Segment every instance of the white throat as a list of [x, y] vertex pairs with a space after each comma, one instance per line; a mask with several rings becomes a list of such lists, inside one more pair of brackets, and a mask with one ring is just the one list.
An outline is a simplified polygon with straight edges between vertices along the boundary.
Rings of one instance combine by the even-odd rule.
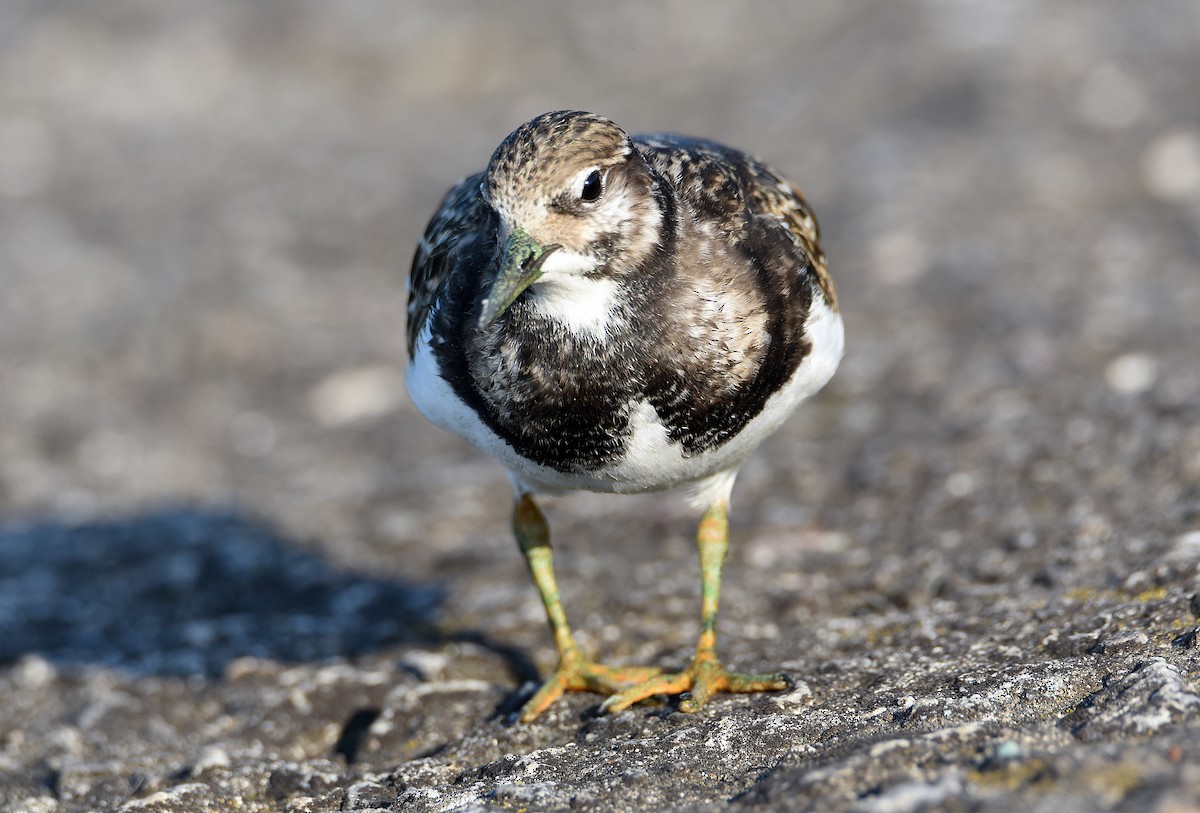
[[571, 332], [603, 339], [616, 315], [618, 283], [612, 278], [584, 276], [596, 266], [593, 258], [559, 249], [552, 253], [543, 266], [543, 275], [529, 289], [531, 304], [542, 315], [558, 322]]

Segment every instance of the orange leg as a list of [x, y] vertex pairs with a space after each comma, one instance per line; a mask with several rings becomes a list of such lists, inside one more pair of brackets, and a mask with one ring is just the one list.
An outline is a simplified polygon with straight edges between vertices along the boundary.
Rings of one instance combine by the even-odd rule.
[[701, 522], [697, 537], [702, 579], [701, 633], [691, 664], [682, 672], [658, 675], [610, 696], [600, 708], [606, 712], [617, 712], [654, 695], [682, 694], [679, 706], [680, 711], [691, 713], [703, 707], [713, 695], [721, 692], [742, 693], [783, 690], [790, 687], [791, 681], [784, 673], [748, 674], [728, 672], [716, 656], [716, 626], [722, 570], [728, 547], [728, 522], [727, 503], [723, 500], [708, 509]]
[[522, 495], [515, 505], [513, 519], [514, 532], [543, 603], [559, 655], [559, 662], [554, 672], [522, 709], [520, 721], [531, 722], [567, 691], [586, 691], [612, 695], [643, 683], [661, 673], [660, 669], [652, 667], [636, 667], [614, 668], [597, 664], [586, 658], [577, 645], [570, 630], [562, 604], [553, 570], [549, 528], [543, 515], [529, 495]]

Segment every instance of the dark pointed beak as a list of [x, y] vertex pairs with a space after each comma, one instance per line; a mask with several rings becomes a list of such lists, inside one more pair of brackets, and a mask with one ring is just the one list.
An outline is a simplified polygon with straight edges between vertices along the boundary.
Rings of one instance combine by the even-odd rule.
[[505, 244], [500, 269], [482, 304], [479, 322], [481, 329], [490, 326], [516, 299], [520, 294], [541, 276], [543, 262], [561, 246], [554, 244], [542, 247], [527, 233], [518, 227], [512, 231]]

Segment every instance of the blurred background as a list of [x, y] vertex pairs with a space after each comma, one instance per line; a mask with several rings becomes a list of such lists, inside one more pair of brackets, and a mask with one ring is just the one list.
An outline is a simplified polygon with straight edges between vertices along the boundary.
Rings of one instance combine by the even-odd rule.
[[[0, 810], [97, 810], [167, 788], [227, 801], [257, 787], [276, 801], [332, 788], [321, 809], [349, 809], [363, 771], [394, 771], [391, 798], [409, 786], [492, 805], [497, 782], [530, 782], [535, 762], [495, 760], [542, 747], [542, 775], [574, 806], [576, 776], [619, 808], [697, 807], [757, 787], [765, 799], [841, 799], [842, 809], [873, 809], [862, 796], [899, 787], [890, 809], [938, 798], [904, 784], [939, 772], [938, 793], [1053, 792], [1075, 797], [1077, 810], [1106, 809], [1134, 786], [1194, 788], [1197, 580], [1200, 534], [1200, 10], [1195, 0], [635, 2], [5, 0], [0, 6]], [[797, 181], [816, 210], [847, 326], [847, 355], [835, 379], [745, 465], [734, 492], [733, 541], [722, 594], [722, 657], [745, 670], [788, 669], [802, 681], [790, 696], [728, 699], [696, 719], [637, 713], [580, 724], [595, 696], [568, 698], [539, 727], [505, 726], [502, 713], [554, 658], [541, 608], [509, 531], [510, 491], [501, 466], [423, 420], [404, 393], [406, 277], [417, 238], [452, 181], [482, 167], [502, 137], [531, 116], [556, 108], [588, 108], [636, 132], [672, 130], [754, 151]], [[696, 636], [695, 514], [678, 497], [579, 495], [550, 505], [559, 582], [582, 647], [613, 663], [685, 664]], [[972, 739], [913, 737], [910, 750], [875, 749], [881, 737], [946, 727]], [[1190, 713], [1172, 749], [1150, 737]], [[993, 809], [1033, 809], [1000, 796]]]
[[[902, 568], [970, 542], [972, 560], [1004, 571], [1003, 546], [1052, 550], [1082, 536], [1121, 548], [1133, 536], [1151, 545], [1193, 525], [1200, 510], [1200, 8], [1193, 2], [978, 2], [634, 3], [132, 2], [83, 3], [10, 0], [0, 8], [0, 520], [12, 527], [81, 523], [198, 506], [255, 515], [339, 567], [451, 585], [458, 614], [500, 630], [515, 590], [525, 614], [508, 621], [538, 643], [537, 609], [507, 531], [508, 489], [501, 468], [422, 420], [403, 392], [405, 281], [414, 244], [450, 182], [483, 166], [495, 145], [520, 122], [552, 108], [585, 108], [613, 118], [631, 132], [669, 130], [716, 139], [761, 155], [798, 182], [816, 208], [846, 317], [849, 353], [835, 382], [747, 467], [735, 496], [743, 566], [799, 571], [802, 551], [856, 552], [846, 567]], [[690, 552], [691, 514], [677, 502], [651, 496], [617, 503], [582, 495], [554, 509], [574, 557], [567, 580], [604, 574], [593, 608], [621, 601], [620, 563], [634, 557], [673, 568]], [[910, 576], [927, 589], [954, 569], [931, 560]], [[691, 594], [683, 594], [676, 617], [691, 620]]]

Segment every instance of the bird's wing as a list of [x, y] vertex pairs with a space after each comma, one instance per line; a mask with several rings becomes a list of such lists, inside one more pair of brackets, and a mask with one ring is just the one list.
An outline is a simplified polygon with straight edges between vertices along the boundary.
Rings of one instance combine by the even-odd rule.
[[645, 157], [674, 184], [693, 209], [713, 220], [724, 222], [732, 234], [745, 227], [747, 213], [767, 217], [783, 226], [788, 241], [795, 247], [799, 266], [812, 274], [828, 305], [836, 310], [837, 304], [836, 288], [827, 270], [825, 257], [819, 242], [819, 225], [806, 200], [794, 184], [759, 160], [740, 151], [709, 141], [670, 134], [653, 134], [634, 138]]
[[410, 358], [415, 354], [417, 339], [450, 274], [458, 247], [487, 223], [487, 210], [479, 190], [483, 176], [481, 172], [462, 179], [451, 188], [429, 223], [415, 253], [409, 279], [409, 294], [407, 312], [407, 345]]
[[755, 181], [747, 189], [752, 209], [759, 213], [779, 220], [787, 229], [793, 242], [808, 258], [812, 272], [827, 304], [833, 309], [837, 310], [837, 297], [836, 288], [828, 271], [825, 256], [819, 242], [820, 230], [814, 214], [800, 191], [787, 179], [778, 174], [757, 159], [746, 157], [746, 170]]

